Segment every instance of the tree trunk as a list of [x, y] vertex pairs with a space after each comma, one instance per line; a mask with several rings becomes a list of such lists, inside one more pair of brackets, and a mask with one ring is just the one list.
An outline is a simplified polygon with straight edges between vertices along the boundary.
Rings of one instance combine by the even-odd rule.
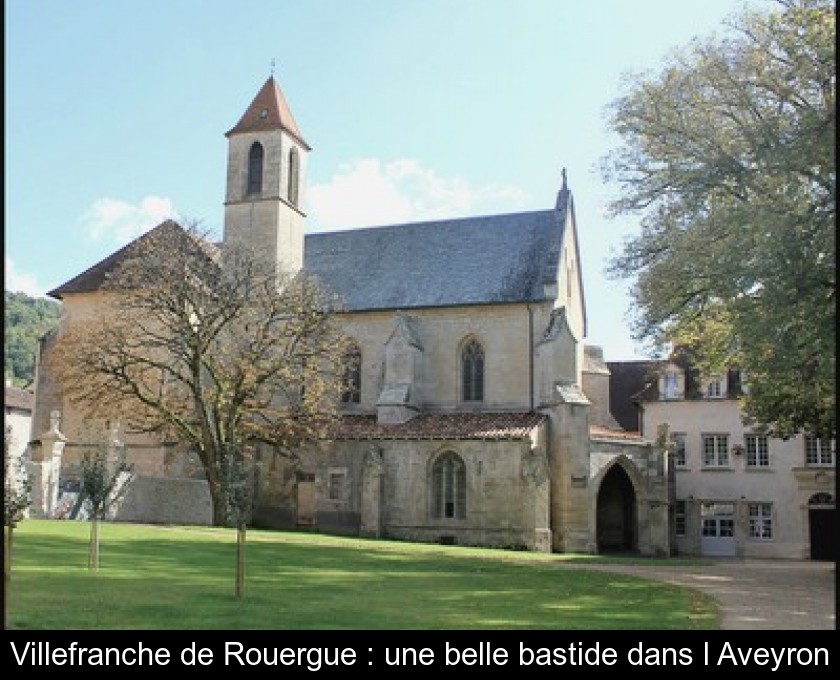
[[88, 563], [89, 571], [98, 571], [99, 565], [99, 519], [95, 514], [91, 521], [90, 539], [89, 546], [89, 559]]
[[222, 527], [229, 526], [227, 515], [227, 499], [225, 491], [223, 487], [218, 481], [214, 481], [209, 474], [207, 474], [208, 488], [211, 496], [212, 512], [212, 522], [213, 526]]
[[246, 534], [246, 527], [244, 523], [237, 526], [237, 557], [236, 580], [236, 588], [235, 590], [237, 599], [242, 599], [244, 595], [245, 579], [245, 556]]

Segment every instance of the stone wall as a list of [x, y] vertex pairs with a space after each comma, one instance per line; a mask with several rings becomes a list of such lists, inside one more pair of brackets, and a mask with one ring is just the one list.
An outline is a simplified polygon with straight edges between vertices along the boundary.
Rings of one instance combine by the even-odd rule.
[[[765, 467], [748, 466], [744, 437], [752, 431], [742, 420], [742, 414], [737, 399], [686, 399], [648, 401], [644, 405], [644, 430], [646, 434], [654, 433], [662, 424], [667, 424], [671, 433], [684, 433], [686, 444], [686, 465], [676, 468], [676, 500], [685, 503], [686, 515], [685, 534], [676, 537], [677, 552], [686, 555], [701, 555], [702, 504], [716, 502], [731, 503], [735, 509], [737, 552], [739, 557], [803, 559], [808, 557], [810, 544], [808, 500], [814, 493], [821, 492], [836, 496], [835, 467], [805, 467], [805, 438], [799, 434], [786, 440], [770, 438], [768, 442], [769, 465]], [[750, 538], [748, 509], [751, 503], [772, 503], [773, 535], [770, 539]], [[729, 453], [728, 464], [723, 466], [707, 466], [703, 459], [703, 434], [715, 434], [728, 436]]]
[[[413, 311], [406, 313], [422, 349], [420, 353], [417, 392], [423, 397], [421, 407], [426, 410], [453, 410], [477, 407], [462, 402], [460, 388], [460, 349], [465, 338], [473, 337], [481, 343], [485, 352], [485, 397], [481, 409], [528, 409], [530, 405], [529, 315], [525, 305], [490, 305], [486, 306]], [[394, 330], [398, 316], [397, 312], [350, 313], [339, 315], [341, 329], [354, 340], [361, 351], [362, 359], [361, 403], [351, 410], [374, 413], [383, 386], [386, 343]]]
[[670, 534], [670, 504], [667, 463], [665, 454], [652, 444], [643, 442], [623, 442], [619, 440], [596, 440], [591, 445], [589, 480], [591, 487], [590, 511], [593, 518], [590, 526], [592, 547], [597, 549], [597, 520], [598, 494], [606, 476], [616, 465], [624, 472], [632, 487], [632, 500], [635, 517], [636, 548], [641, 555], [665, 557], [671, 553]]
[[181, 524], [208, 525], [212, 524], [212, 502], [206, 481], [197, 479], [181, 479], [141, 476], [137, 476], [132, 482], [114, 517], [118, 521], [167, 524]]
[[[303, 263], [303, 214], [301, 210], [306, 179], [307, 152], [290, 136], [282, 131], [238, 133], [229, 137], [229, 141], [224, 240], [227, 245], [239, 244], [252, 249], [258, 254], [269, 256], [284, 271], [299, 271]], [[254, 142], [260, 142], [264, 151], [262, 192], [255, 196], [246, 195], [250, 150]], [[289, 153], [293, 147], [298, 149], [299, 169], [298, 203], [294, 206], [289, 200]]]
[[[297, 489], [303, 479], [315, 484], [317, 509], [312, 528], [338, 533], [362, 534], [409, 540], [544, 550], [550, 550], [548, 470], [543, 432], [533, 441], [432, 441], [424, 440], [340, 441], [333, 444], [326, 456], [323, 451], [304, 457], [297, 473], [281, 462], [264, 476], [256, 518], [264, 526], [290, 527], [296, 525]], [[466, 472], [466, 514], [463, 519], [434, 517], [432, 506], [432, 468], [438, 456], [448, 452], [454, 453], [463, 461]], [[381, 487], [378, 476], [371, 477], [371, 457], [381, 466]], [[369, 502], [372, 493], [378, 500], [378, 506], [372, 508]]]

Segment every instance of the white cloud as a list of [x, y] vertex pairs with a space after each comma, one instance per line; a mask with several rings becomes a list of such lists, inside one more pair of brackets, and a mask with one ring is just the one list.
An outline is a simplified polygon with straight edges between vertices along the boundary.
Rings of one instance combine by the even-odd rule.
[[5, 258], [5, 290], [12, 292], [22, 292], [32, 297], [42, 297], [46, 294], [39, 284], [35, 275], [17, 271], [16, 267], [12, 259], [7, 256]]
[[124, 201], [106, 197], [97, 200], [80, 216], [79, 221], [88, 237], [94, 241], [109, 240], [122, 246], [166, 219], [178, 216], [169, 198], [154, 196], [147, 196], [140, 201], [139, 205], [133, 205]]
[[318, 230], [371, 226], [519, 210], [526, 200], [526, 193], [513, 185], [491, 185], [475, 187], [460, 179], [440, 177], [434, 170], [423, 167], [416, 159], [400, 159], [384, 163], [374, 158], [364, 158], [344, 165], [328, 183], [309, 186], [307, 200], [309, 229]]

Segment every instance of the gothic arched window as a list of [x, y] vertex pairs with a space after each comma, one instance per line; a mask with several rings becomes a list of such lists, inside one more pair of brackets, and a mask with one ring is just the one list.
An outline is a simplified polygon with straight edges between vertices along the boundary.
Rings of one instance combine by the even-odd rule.
[[255, 142], [251, 147], [249, 152], [248, 167], [247, 190], [247, 194], [259, 194], [262, 190], [263, 173], [264, 151], [261, 143]]
[[361, 350], [355, 345], [346, 352], [344, 359], [344, 371], [342, 397], [341, 399], [343, 403], [360, 403], [361, 389]]
[[484, 350], [481, 344], [475, 340], [471, 340], [462, 348], [461, 359], [462, 381], [462, 400], [471, 402], [483, 401], [484, 397]]
[[297, 149], [293, 147], [290, 151], [289, 156], [288, 198], [289, 202], [293, 205], [297, 206], [299, 198], [299, 155]]
[[445, 452], [435, 462], [432, 472], [432, 517], [440, 519], [464, 519], [466, 515], [466, 468], [462, 459], [456, 454], [452, 452]]

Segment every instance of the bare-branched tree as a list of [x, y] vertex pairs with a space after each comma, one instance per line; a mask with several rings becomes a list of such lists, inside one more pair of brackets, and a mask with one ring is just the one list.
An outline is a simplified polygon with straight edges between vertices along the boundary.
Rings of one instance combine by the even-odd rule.
[[260, 255], [226, 247], [223, 253], [194, 227], [184, 228], [170, 220], [136, 241], [102, 285], [103, 301], [94, 320], [66, 320], [49, 362], [66, 398], [87, 417], [118, 419], [130, 430], [156, 434], [187, 445], [202, 461], [212, 499], [214, 525], [228, 525], [243, 512], [230, 513], [231, 499], [252, 497], [226, 487], [227, 471], [239, 468], [226, 457], [243, 457], [258, 449], [296, 460], [301, 446], [324, 435], [334, 418], [341, 388], [344, 341], [333, 320], [339, 301], [304, 274], [286, 275]]

